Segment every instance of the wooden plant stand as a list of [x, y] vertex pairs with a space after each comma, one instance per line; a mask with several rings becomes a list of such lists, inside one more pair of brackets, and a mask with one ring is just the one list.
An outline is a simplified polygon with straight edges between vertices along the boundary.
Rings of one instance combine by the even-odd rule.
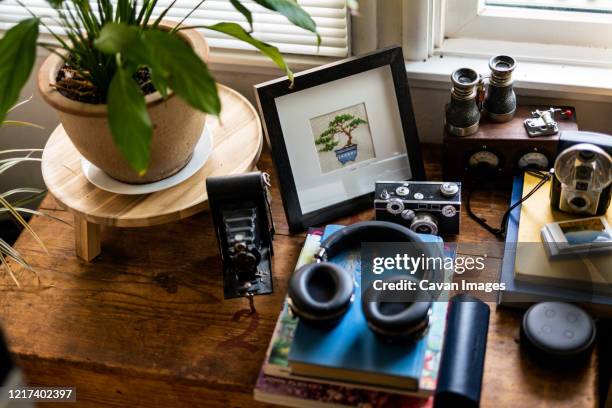
[[100, 237], [102, 225], [117, 227], [144, 227], [176, 221], [190, 216], [207, 208], [207, 196], [205, 180], [208, 176], [214, 176], [243, 173], [253, 169], [259, 158], [263, 143], [262, 127], [256, 110], [242, 95], [225, 86], [218, 86], [223, 108], [220, 121], [210, 115], [207, 122], [214, 136], [214, 149], [205, 165], [193, 176], [177, 186], [155, 193], [143, 195], [123, 195], [111, 193], [97, 188], [86, 179], [81, 169], [81, 157], [60, 124], [54, 131], [45, 146], [42, 158], [42, 173], [48, 190], [63, 207], [74, 215], [76, 255], [88, 262], [101, 253]]

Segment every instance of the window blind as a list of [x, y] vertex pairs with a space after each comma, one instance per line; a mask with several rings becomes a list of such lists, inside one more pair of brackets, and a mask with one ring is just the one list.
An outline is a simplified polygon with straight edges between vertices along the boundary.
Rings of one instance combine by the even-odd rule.
[[[284, 53], [333, 57], [346, 57], [349, 52], [349, 20], [345, 0], [298, 0], [299, 4], [312, 16], [316, 23], [322, 39], [321, 46], [317, 48], [315, 35], [308, 31], [292, 25], [286, 18], [263, 7], [250, 0], [243, 0], [243, 4], [253, 13], [253, 37], [277, 46]], [[190, 26], [211, 25], [223, 21], [240, 23], [247, 30], [249, 27], [247, 21], [239, 12], [234, 9], [229, 0], [208, 0], [186, 20], [185, 24]], [[14, 0], [2, 0], [0, 4], [0, 30], [7, 29], [31, 15]], [[255, 50], [252, 46], [234, 39], [224, 34], [208, 30], [203, 31], [212, 48], [240, 50]], [[51, 17], [44, 20], [51, 31], [62, 35], [62, 30], [53, 19], [57, 14], [49, 5], [46, 0], [21, 0], [35, 15]], [[166, 19], [179, 21], [197, 4], [198, 0], [177, 0], [170, 12], [166, 15]], [[159, 0], [155, 11], [159, 14], [173, 0]], [[96, 1], [91, 1], [93, 10], [97, 10]]]

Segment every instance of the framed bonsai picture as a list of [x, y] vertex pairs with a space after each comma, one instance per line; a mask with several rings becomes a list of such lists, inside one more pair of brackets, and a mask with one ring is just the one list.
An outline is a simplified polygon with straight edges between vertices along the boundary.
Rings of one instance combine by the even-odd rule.
[[363, 208], [372, 207], [375, 182], [383, 180], [424, 180], [425, 176], [401, 47], [392, 47], [357, 57], [353, 57], [296, 74], [292, 88], [287, 77], [256, 85], [256, 96], [279, 179], [284, 208], [291, 231], [298, 231], [311, 226], [321, 224]]

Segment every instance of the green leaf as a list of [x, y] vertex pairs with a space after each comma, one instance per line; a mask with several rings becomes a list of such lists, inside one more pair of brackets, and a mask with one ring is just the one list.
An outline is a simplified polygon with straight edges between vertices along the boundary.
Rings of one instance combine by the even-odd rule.
[[151, 56], [154, 60], [165, 72], [168, 85], [175, 93], [193, 107], [201, 111], [215, 115], [219, 114], [221, 106], [215, 81], [204, 62], [200, 58], [188, 45], [175, 34], [156, 29], [143, 32], [144, 40], [151, 49]]
[[317, 35], [317, 45], [320, 45], [321, 41], [321, 36], [317, 33], [316, 24], [309, 14], [293, 0], [253, 0], [258, 4], [266, 8], [277, 12], [285, 16], [292, 23]]
[[131, 60], [136, 63], [146, 64], [150, 63], [150, 51], [143, 39], [138, 27], [120, 23], [108, 23], [103, 26], [98, 37], [94, 41], [94, 46], [102, 52], [109, 55], [118, 54], [122, 54], [123, 58]]
[[62, 7], [63, 5], [63, 0], [50, 0], [46, 1], [55, 9], [58, 9]]
[[112, 54], [124, 52], [134, 47], [141, 40], [137, 26], [130, 26], [120, 23], [107, 23], [102, 28], [98, 37], [94, 41], [94, 46], [102, 52], [106, 54]]
[[241, 26], [239, 24], [223, 22], [210, 26], [205, 26], [205, 28], [223, 33], [250, 44], [257, 48], [263, 54], [269, 58], [280, 68], [286, 73], [291, 83], [293, 83], [293, 74], [285, 62], [278, 48], [254, 38]]
[[245, 17], [249, 24], [251, 33], [253, 30], [253, 20], [251, 11], [244, 6], [239, 0], [230, 0], [230, 2], [237, 11], [238, 11]]
[[141, 175], [145, 174], [148, 167], [150, 156], [150, 147], [152, 135], [152, 125], [146, 107], [145, 99], [138, 85], [132, 77], [132, 73], [124, 67], [120, 66], [113, 77], [108, 92], [108, 119], [114, 142], [132, 168]]
[[27, 81], [34, 65], [36, 54], [36, 42], [38, 35], [38, 26], [39, 20], [35, 18], [30, 18], [21, 22], [6, 32], [4, 36], [0, 41], [0, 123], [2, 123], [8, 111], [17, 101], [20, 91]]
[[107, 23], [102, 29], [100, 35], [94, 42], [95, 47], [105, 54], [121, 54], [124, 61], [128, 61], [135, 65], [145, 65], [149, 68], [152, 82], [155, 89], [159, 91], [163, 98], [166, 98], [168, 85], [166, 78], [168, 74], [152, 55], [151, 47], [146, 43], [140, 30], [135, 26], [130, 26], [125, 24], [113, 23]]

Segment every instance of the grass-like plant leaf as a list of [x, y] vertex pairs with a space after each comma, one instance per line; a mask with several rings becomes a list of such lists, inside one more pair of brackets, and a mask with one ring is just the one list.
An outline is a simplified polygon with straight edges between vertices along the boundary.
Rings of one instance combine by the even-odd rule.
[[5, 120], [4, 123], [6, 125], [22, 126], [27, 127], [32, 127], [43, 130], [45, 128], [44, 127], [29, 122], [16, 120]]
[[4, 173], [5, 172], [9, 169], [20, 163], [25, 162], [41, 162], [41, 158], [25, 157], [20, 157], [16, 158], [13, 158], [0, 160], [0, 174]]
[[5, 242], [4, 240], [0, 239], [0, 263], [4, 268], [12, 279], [18, 288], [20, 288], [20, 285], [12, 269], [8, 263], [5, 256], [9, 256], [19, 263], [23, 266], [30, 267], [21, 256], [17, 253], [15, 257], [5, 253], [3, 249], [3, 243], [10, 248]]
[[31, 188], [24, 187], [20, 188], [16, 188], [5, 192], [0, 194], [0, 196], [6, 198], [13, 195], [20, 194], [33, 194], [37, 195], [45, 192], [45, 190], [37, 188]]
[[121, 65], [117, 70], [109, 87], [108, 100], [108, 118], [114, 142], [133, 169], [142, 175], [146, 173], [149, 164], [150, 146], [152, 135], [152, 124], [149, 118], [144, 97], [138, 85], [132, 78], [133, 73]]
[[30, 18], [21, 22], [6, 32], [0, 41], [0, 123], [3, 122], [7, 112], [17, 101], [20, 91], [27, 81], [34, 65], [36, 53], [36, 42], [38, 35], [38, 28], [39, 20], [35, 18]]
[[25, 230], [27, 230], [39, 244], [45, 252], [49, 252], [48, 251], [44, 243], [30, 226], [23, 218], [20, 214], [4, 197], [0, 196], [0, 207], [4, 207], [14, 218], [17, 222], [23, 226]]
[[[73, 226], [70, 223], [60, 218], [47, 213], [42, 212], [37, 210], [33, 210], [28, 208], [18, 207], [13, 206], [14, 210], [21, 214], [21, 213], [33, 215], [37, 215], [45, 217], [60, 222], [69, 226]], [[7, 211], [9, 210], [0, 208], [0, 213], [2, 213], [9, 212]]]

